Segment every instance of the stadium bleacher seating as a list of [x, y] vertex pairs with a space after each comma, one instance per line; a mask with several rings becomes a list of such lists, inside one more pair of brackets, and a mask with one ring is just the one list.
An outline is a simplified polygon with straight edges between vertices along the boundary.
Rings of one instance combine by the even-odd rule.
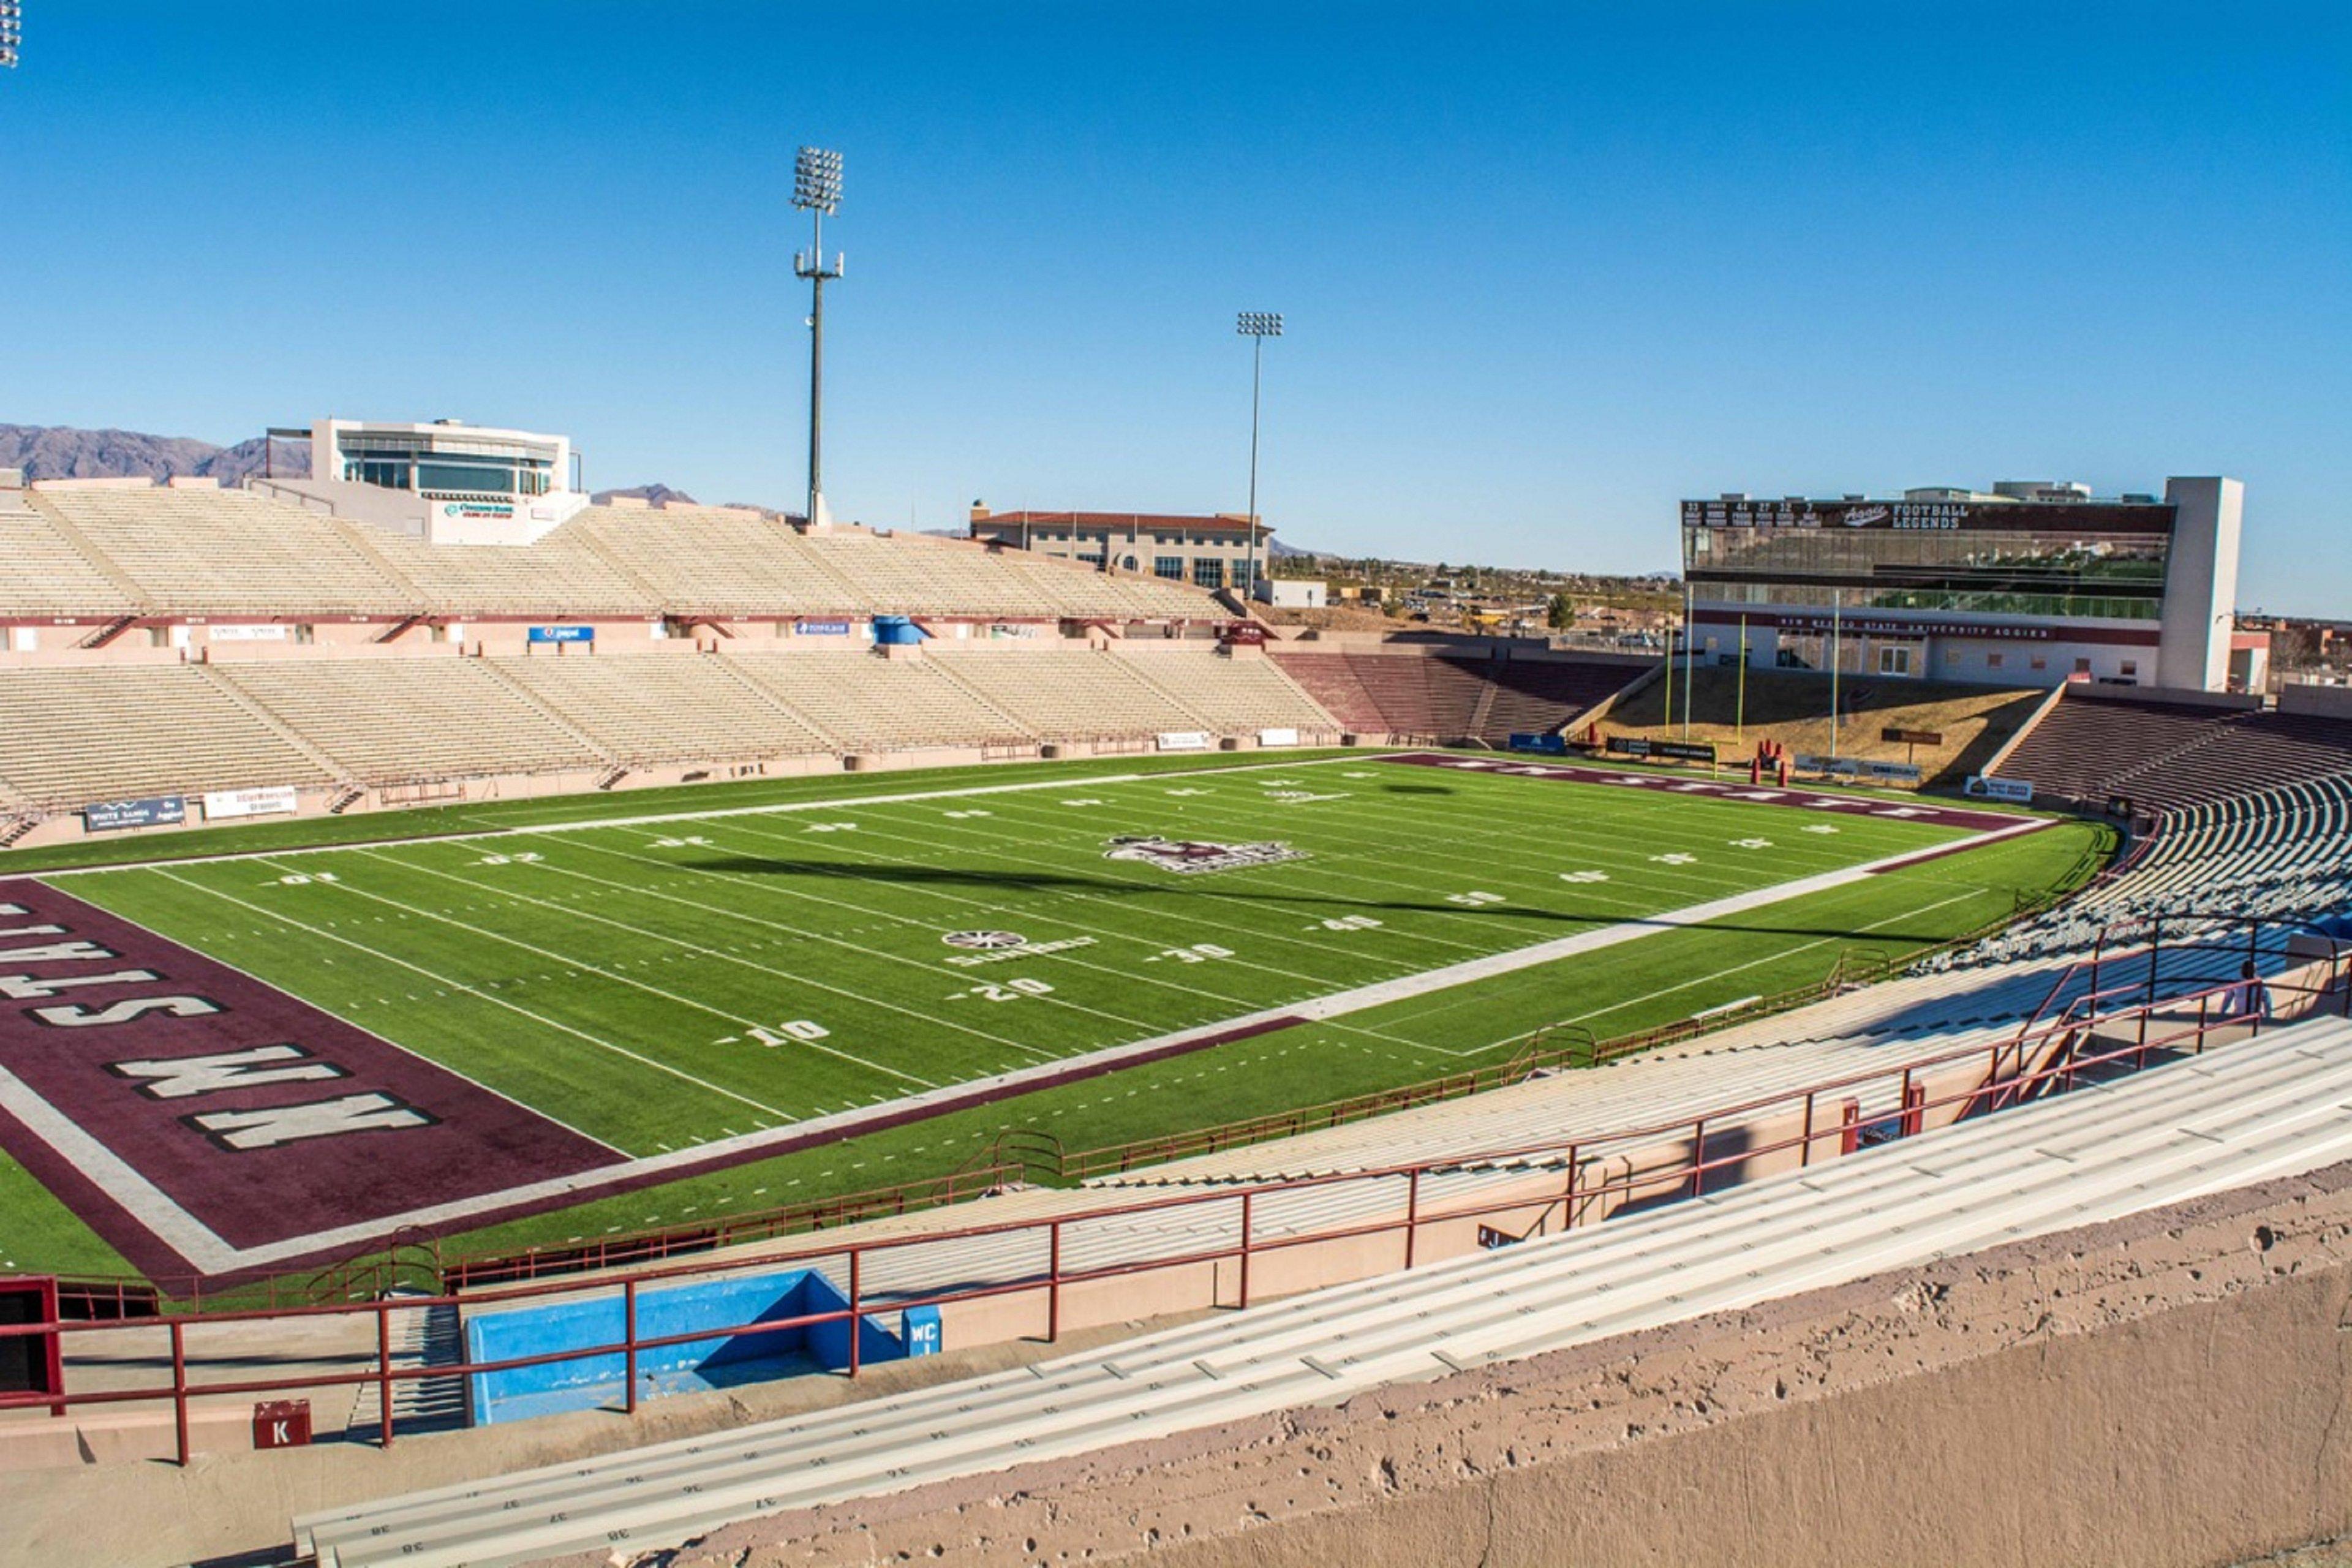
[[1034, 734], [1006, 714], [984, 702], [967, 687], [944, 676], [931, 659], [891, 660], [859, 652], [810, 655], [729, 647], [724, 657], [730, 668], [789, 707], [848, 753], [875, 753], [934, 747], [968, 747], [1032, 742]]
[[435, 615], [462, 619], [473, 616], [530, 615], [554, 616], [643, 616], [662, 599], [656, 591], [588, 542], [587, 531], [576, 521], [565, 524], [526, 549], [498, 546], [430, 545], [417, 539], [352, 522], [339, 522], [334, 527], [357, 548], [379, 560], [414, 592], [425, 609]]
[[699, 654], [496, 657], [483, 661], [490, 671], [513, 684], [620, 762], [635, 764], [754, 760], [772, 756], [832, 752], [834, 742], [756, 685], [739, 679], [726, 660]]
[[486, 661], [456, 657], [269, 661], [210, 667], [214, 675], [295, 731], [341, 766], [346, 778], [374, 785], [444, 781], [496, 774], [545, 773], [606, 766], [612, 760], [483, 667]]
[[0, 674], [0, 734], [10, 738], [0, 752], [0, 775], [24, 802], [47, 809], [71, 811], [98, 801], [257, 787], [331, 784], [331, 774], [195, 668], [175, 665], [34, 668]]
[[1338, 725], [1269, 658], [1233, 658], [1204, 647], [1188, 647], [1119, 656], [1136, 674], [1192, 713], [1198, 714], [1214, 732], [1237, 736], [1270, 729], [1293, 729], [1305, 733], [1336, 733]]
[[1930, 967], [1943, 971], [2046, 954], [2086, 952], [2110, 929], [2140, 930], [2163, 921], [2178, 934], [2210, 924], [2219, 916], [2293, 925], [2323, 921], [2352, 907], [2352, 773], [2303, 779], [2167, 812], [2147, 849], [2120, 875], [2102, 879], [2056, 910], [2017, 924], [1967, 950], [1933, 960]]
[[945, 673], [1033, 733], [1055, 741], [1209, 730], [1208, 721], [1142, 679], [1129, 663], [1107, 653], [1087, 651], [1015, 652], [938, 651], [927, 656]]
[[1268, 657], [1293, 680], [1351, 732], [1371, 735], [1387, 731], [1388, 725], [1381, 710], [1356, 672], [1354, 661], [1345, 653], [1286, 648], [1269, 651]]
[[415, 604], [417, 594], [394, 578], [331, 520], [245, 491], [198, 488], [44, 488], [32, 493], [36, 504], [135, 586], [144, 607], [159, 614], [321, 616], [380, 613]]
[[777, 521], [744, 509], [673, 505], [661, 508], [588, 507], [558, 531], [577, 531], [583, 542], [651, 590], [656, 602], [678, 611], [724, 615], [835, 615], [861, 607], [853, 593], [810, 558], [801, 535]]
[[[520, 1563], [567, 1552], [668, 1547], [725, 1522], [983, 1472], [1309, 1404], [1390, 1383], [1517, 1359], [2003, 1242], [2100, 1222], [2264, 1176], [2313, 1169], [2346, 1157], [2352, 1135], [2336, 1106], [2352, 1089], [2352, 1023], [2328, 1019], [2278, 1029], [2200, 1058], [2199, 1072], [2158, 1069], [1915, 1140], [1894, 1141], [1787, 1178], [1764, 1180], [1620, 1220], [1164, 1330], [1104, 1350], [695, 1437], [305, 1516], [295, 1521], [295, 1545], [329, 1567]], [[1951, 1201], [1961, 1182], [1973, 1201]]]
[[0, 491], [0, 615], [39, 617], [125, 614], [135, 608], [135, 595], [128, 584], [110, 577], [53, 526], [52, 522], [26, 501], [21, 491]]
[[111, 484], [41, 486], [0, 507], [0, 526], [23, 554], [0, 563], [0, 609], [16, 594], [32, 613], [403, 616], [503, 615], [762, 617], [882, 614], [1033, 619], [1223, 621], [1231, 616], [1209, 594], [1183, 584], [1101, 573], [1075, 563], [922, 535], [842, 528], [808, 534], [749, 508], [589, 506], [530, 546], [429, 545], [405, 534], [330, 516], [261, 491]]
[[1351, 730], [1361, 733], [1501, 742], [1513, 732], [1555, 732], [1628, 683], [1640, 670], [1622, 664], [1543, 659], [1481, 659], [1454, 657], [1317, 651], [1286, 647], [1270, 653], [1283, 669]]
[[2352, 771], [2352, 721], [2251, 710], [2072, 696], [2058, 701], [1997, 768], [2000, 776], [2031, 782], [2040, 794], [2100, 804], [2118, 795], [2157, 810], [2219, 801], [2265, 784]]

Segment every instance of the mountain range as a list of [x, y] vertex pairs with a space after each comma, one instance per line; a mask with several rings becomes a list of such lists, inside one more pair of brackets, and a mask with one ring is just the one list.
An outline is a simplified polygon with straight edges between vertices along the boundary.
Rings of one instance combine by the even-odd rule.
[[[265, 441], [260, 437], [226, 447], [187, 437], [163, 437], [133, 431], [0, 424], [0, 468], [22, 468], [27, 479], [145, 476], [152, 478], [194, 477], [217, 479], [224, 486], [236, 484], [265, 468]], [[280, 442], [270, 468], [283, 477], [305, 477], [309, 469], [307, 447], [298, 442]]]

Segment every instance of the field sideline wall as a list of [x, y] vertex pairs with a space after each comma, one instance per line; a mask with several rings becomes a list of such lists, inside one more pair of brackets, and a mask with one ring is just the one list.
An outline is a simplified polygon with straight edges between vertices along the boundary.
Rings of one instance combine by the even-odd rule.
[[2352, 1445], [2340, 1416], [2352, 1388], [2352, 1166], [2340, 1165], [2116, 1221], [1529, 1360], [1160, 1440], [727, 1528], [662, 1561], [678, 1568], [762, 1562], [850, 1563], [947, 1556], [988, 1568], [1055, 1555], [1177, 1568], [1448, 1568], [1734, 1563], [1751, 1568], [1999, 1563], [2010, 1568], [2212, 1568], [2352, 1531]]

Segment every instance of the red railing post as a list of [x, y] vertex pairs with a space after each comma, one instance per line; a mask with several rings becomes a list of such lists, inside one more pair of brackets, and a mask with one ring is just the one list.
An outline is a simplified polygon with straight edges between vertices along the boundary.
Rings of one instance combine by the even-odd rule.
[[849, 1321], [848, 1376], [857, 1377], [860, 1368], [861, 1318], [860, 1313], [862, 1250], [854, 1247], [849, 1253], [848, 1276]]
[[638, 1398], [638, 1375], [636, 1279], [633, 1277], [624, 1280], [625, 1333], [624, 1337], [625, 1389], [625, 1412], [632, 1416], [636, 1413]]
[[1408, 1178], [1408, 1201], [1406, 1216], [1403, 1268], [1409, 1271], [1415, 1266], [1418, 1217], [1418, 1197], [1422, 1171], [1420, 1167], [1416, 1166], [1410, 1171]]
[[379, 1301], [376, 1305], [378, 1381], [380, 1400], [379, 1430], [380, 1447], [388, 1448], [394, 1441], [393, 1403], [393, 1388], [389, 1336], [389, 1303]]
[[1810, 1164], [1811, 1148], [1814, 1136], [1815, 1091], [1808, 1089], [1804, 1098], [1804, 1108], [1801, 1152], [1801, 1168], [1808, 1168]]
[[1580, 1147], [1572, 1142], [1568, 1150], [1566, 1184], [1564, 1192], [1561, 1230], [1565, 1231], [1573, 1227], [1576, 1222], [1580, 1164]]
[[1252, 1228], [1252, 1193], [1245, 1190], [1241, 1195], [1241, 1242], [1239, 1280], [1239, 1306], [1244, 1310], [1249, 1306]]
[[170, 1323], [177, 1465], [184, 1468], [191, 1462], [185, 1357], [183, 1321], [175, 1317]]
[[1695, 1121], [1693, 1138], [1693, 1165], [1691, 1184], [1691, 1194], [1694, 1198], [1703, 1195], [1706, 1167], [1706, 1120], [1703, 1116]]
[[1062, 1222], [1058, 1219], [1052, 1222], [1049, 1231], [1048, 1296], [1048, 1314], [1047, 1339], [1049, 1342], [1057, 1342], [1059, 1331], [1062, 1249]]

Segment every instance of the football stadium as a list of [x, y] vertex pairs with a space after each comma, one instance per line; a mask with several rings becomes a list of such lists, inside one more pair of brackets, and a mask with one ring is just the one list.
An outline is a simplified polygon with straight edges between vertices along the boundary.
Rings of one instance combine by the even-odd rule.
[[[1234, 595], [1069, 561], [730, 509], [573, 504], [527, 541], [436, 540], [383, 521], [414, 493], [355, 479], [244, 486], [36, 480], [5, 495], [5, 1254], [26, 1335], [0, 1439], [20, 1463], [192, 1461], [256, 1438], [397, 1455], [567, 1423], [1019, 1353], [1022, 1371], [932, 1384], [506, 1480], [302, 1513], [293, 1543], [325, 1563], [524, 1561], [600, 1546], [666, 1550], [721, 1525], [1238, 1416], [1563, 1345], [2323, 1164], [2352, 1140], [2330, 1097], [2351, 964], [2338, 942], [2352, 817], [2352, 721], [2317, 690], [2273, 705], [2227, 691], [2226, 646], [2191, 650], [2218, 689], [1939, 684], [1847, 658], [1841, 601], [1820, 672], [1711, 658], [1695, 634], [1664, 658], [1559, 650], [1538, 639], [1301, 634]], [[2168, 572], [2227, 600], [2235, 527], [2173, 539]], [[938, 1401], [1007, 1413], [914, 1465], [881, 1422], [939, 1426]], [[2033, 644], [2034, 623], [2012, 613], [1975, 630]], [[2169, 582], [2133, 614], [2158, 637]]]
[[[2352, 1451], [2340, 1429], [2352, 1321], [2352, 687], [2281, 678], [2239, 580], [2270, 525], [2237, 477], [2193, 470], [2111, 495], [2073, 479], [1666, 501], [1633, 531], [1669, 572], [1608, 579], [1294, 552], [1259, 510], [1261, 398], [1278, 312], [1237, 312], [1252, 379], [1244, 510], [961, 510], [941, 531], [837, 519], [824, 483], [825, 302], [843, 156], [806, 146], [789, 161], [808, 300], [807, 490], [785, 507], [590, 488], [587, 455], [626, 422], [548, 373], [516, 425], [320, 415], [223, 449], [125, 431], [1, 426], [0, 715], [0, 1562], [324, 1568], [962, 1563], [984, 1564], [2125, 1563], [2221, 1568], [2352, 1534]], [[1105, 412], [1055, 392], [1143, 500], [1165, 486]], [[1692, 434], [1663, 497], [1750, 448]], [[888, 437], [970, 455], [942, 402]], [[0, 0], [0, 67], [17, 67], [21, 8]], [[1451, 523], [1419, 518], [1412, 542], [1458, 554]]]

